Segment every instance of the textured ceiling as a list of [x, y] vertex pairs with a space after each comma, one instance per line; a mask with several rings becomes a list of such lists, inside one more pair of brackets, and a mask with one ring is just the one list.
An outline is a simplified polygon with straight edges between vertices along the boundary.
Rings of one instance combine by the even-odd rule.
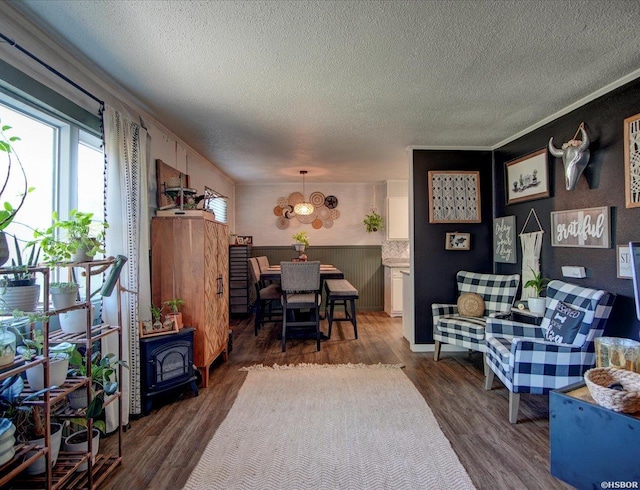
[[12, 4], [65, 45], [87, 57], [134, 95], [159, 120], [238, 183], [299, 181], [299, 169], [309, 169], [307, 182], [366, 182], [408, 178], [406, 146], [491, 147], [640, 68], [640, 2], [636, 1], [356, 1], [204, 1], [28, 0]]

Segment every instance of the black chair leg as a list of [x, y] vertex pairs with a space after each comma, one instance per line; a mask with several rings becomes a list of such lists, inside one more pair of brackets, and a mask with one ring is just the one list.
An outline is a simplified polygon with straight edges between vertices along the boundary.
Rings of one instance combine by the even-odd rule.
[[[353, 324], [354, 330], [355, 339], [358, 339], [357, 325], [356, 314], [355, 304], [355, 300], [351, 299], [353, 300], [350, 300], [351, 308], [351, 320]], [[346, 309], [346, 304], [345, 306], [345, 311]]]
[[316, 335], [317, 351], [321, 351], [321, 345], [320, 324], [320, 311], [319, 307], [317, 307], [313, 310], [314, 314], [316, 327]]
[[283, 309], [282, 330], [282, 338], [281, 340], [282, 352], [286, 352], [286, 335], [287, 319], [288, 313], [286, 308], [283, 304]]
[[332, 327], [334, 312], [334, 308], [335, 304], [334, 300], [327, 300], [330, 301], [329, 307], [328, 326], [328, 339], [330, 339], [332, 334]]
[[256, 302], [255, 313], [254, 334], [256, 336], [258, 335], [258, 331], [260, 326], [260, 321], [262, 313], [261, 302], [259, 299]]

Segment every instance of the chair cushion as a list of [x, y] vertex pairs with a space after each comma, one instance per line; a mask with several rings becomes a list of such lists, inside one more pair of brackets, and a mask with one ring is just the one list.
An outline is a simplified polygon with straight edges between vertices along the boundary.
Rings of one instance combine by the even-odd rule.
[[272, 284], [264, 288], [260, 289], [259, 294], [261, 300], [273, 300], [280, 299], [282, 292], [279, 286], [275, 284]]
[[450, 334], [460, 334], [467, 337], [479, 340], [485, 340], [485, 335], [486, 317], [477, 318], [475, 317], [453, 316], [449, 317], [441, 318], [436, 327], [437, 329]]
[[[294, 307], [298, 306], [301, 304], [309, 304], [313, 305], [315, 301], [315, 293], [290, 293], [286, 295], [286, 301], [288, 305], [292, 305]], [[321, 303], [321, 295], [318, 295], [318, 305], [322, 304]], [[283, 295], [282, 300], [283, 304], [285, 300]]]
[[330, 297], [349, 297], [358, 298], [358, 291], [348, 280], [344, 279], [329, 279], [325, 281], [325, 288]]
[[458, 299], [457, 304], [459, 312], [462, 316], [473, 317], [482, 317], [485, 310], [485, 306], [484, 299], [478, 293], [463, 293]]
[[549, 322], [545, 330], [545, 339], [549, 341], [561, 344], [571, 344], [574, 340], [581, 326], [585, 312], [573, 308], [561, 301], [558, 301], [554, 309], [547, 308], [545, 315]]

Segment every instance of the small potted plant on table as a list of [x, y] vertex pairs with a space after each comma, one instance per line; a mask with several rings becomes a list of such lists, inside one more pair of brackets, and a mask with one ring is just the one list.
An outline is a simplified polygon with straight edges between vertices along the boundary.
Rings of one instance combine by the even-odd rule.
[[532, 313], [541, 314], [545, 314], [546, 304], [546, 299], [540, 295], [545, 291], [550, 279], [541, 277], [541, 272], [536, 272], [531, 268], [534, 277], [525, 283], [524, 287], [527, 288], [531, 287], [534, 288], [536, 296], [528, 298], [528, 303], [529, 309]]

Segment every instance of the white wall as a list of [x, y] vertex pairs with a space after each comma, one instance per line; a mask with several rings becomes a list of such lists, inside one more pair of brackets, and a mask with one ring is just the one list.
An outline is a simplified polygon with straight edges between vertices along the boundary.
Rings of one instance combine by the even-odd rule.
[[291, 235], [303, 230], [307, 231], [312, 245], [380, 245], [385, 237], [384, 232], [367, 233], [362, 222], [365, 216], [370, 210], [375, 186], [375, 200], [378, 213], [386, 220], [385, 212], [385, 184], [314, 184], [307, 181], [306, 186], [307, 199], [312, 192], [317, 191], [337, 197], [340, 215], [331, 228], [314, 229], [310, 224], [300, 224], [297, 228], [281, 230], [276, 227], [276, 217], [273, 212], [279, 197], [288, 197], [291, 192], [302, 192], [302, 185], [236, 185], [236, 233], [240, 235], [252, 235], [255, 246], [285, 246], [293, 243]]

